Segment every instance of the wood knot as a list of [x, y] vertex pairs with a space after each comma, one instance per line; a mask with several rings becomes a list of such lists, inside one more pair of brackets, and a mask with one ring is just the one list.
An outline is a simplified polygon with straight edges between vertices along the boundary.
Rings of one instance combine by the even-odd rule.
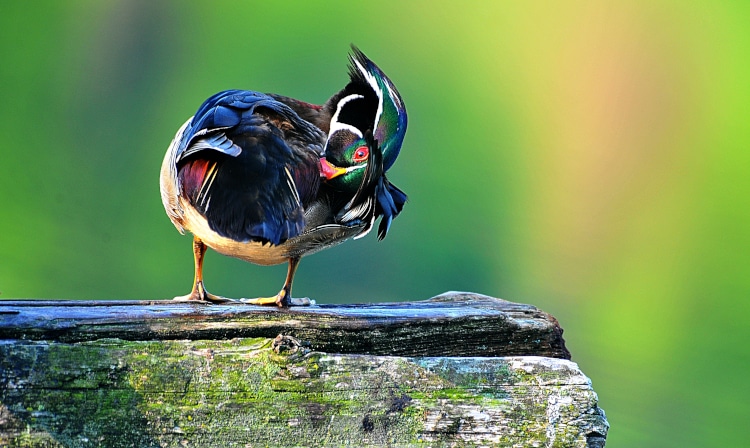
[[373, 420], [370, 415], [371, 414], [366, 414], [363, 419], [362, 422], [362, 430], [365, 432], [370, 432], [374, 430], [375, 424]]
[[272, 341], [272, 348], [276, 354], [287, 354], [289, 355], [297, 353], [302, 345], [300, 341], [292, 336], [280, 334]]

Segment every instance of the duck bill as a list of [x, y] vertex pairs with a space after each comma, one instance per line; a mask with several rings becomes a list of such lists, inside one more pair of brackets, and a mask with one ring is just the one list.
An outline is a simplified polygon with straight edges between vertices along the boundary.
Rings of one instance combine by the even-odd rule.
[[325, 157], [320, 158], [320, 174], [328, 180], [332, 179], [341, 175], [347, 173], [347, 169], [338, 167], [334, 165], [327, 161]]

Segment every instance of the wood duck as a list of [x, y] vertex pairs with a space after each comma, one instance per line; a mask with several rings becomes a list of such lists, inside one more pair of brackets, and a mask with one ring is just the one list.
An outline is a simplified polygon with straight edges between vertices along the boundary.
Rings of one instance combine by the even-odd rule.
[[378, 238], [385, 238], [393, 219], [401, 212], [407, 196], [388, 181], [385, 174], [397, 158], [406, 132], [407, 118], [404, 104], [396, 88], [383, 72], [355, 46], [350, 56], [349, 83], [322, 105], [315, 105], [279, 95], [239, 90], [222, 91], [207, 99], [179, 130], [167, 150], [160, 173], [161, 196], [167, 215], [180, 232], [190, 231], [193, 235], [195, 275], [191, 293], [174, 300], [207, 303], [226, 303], [234, 300], [208, 293], [203, 283], [203, 260], [207, 246], [222, 254], [260, 265], [288, 264], [288, 272], [282, 289], [275, 296], [239, 300], [250, 304], [288, 306], [310, 304], [309, 299], [293, 299], [291, 293], [294, 274], [302, 257], [354, 238], [365, 237], [379, 217]]

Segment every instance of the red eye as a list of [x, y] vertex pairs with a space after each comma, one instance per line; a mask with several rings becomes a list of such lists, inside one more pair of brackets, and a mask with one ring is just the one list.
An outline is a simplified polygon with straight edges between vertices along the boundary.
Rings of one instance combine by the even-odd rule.
[[367, 146], [361, 146], [356, 149], [354, 153], [353, 160], [355, 162], [360, 162], [364, 161], [368, 158], [369, 152], [369, 150]]

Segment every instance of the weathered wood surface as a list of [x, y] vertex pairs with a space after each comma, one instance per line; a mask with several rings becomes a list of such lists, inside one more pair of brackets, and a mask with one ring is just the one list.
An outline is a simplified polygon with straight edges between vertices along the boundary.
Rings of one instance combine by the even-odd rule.
[[279, 334], [287, 334], [313, 343], [313, 349], [324, 352], [401, 356], [498, 356], [533, 355], [570, 359], [570, 354], [565, 347], [561, 329], [555, 318], [531, 305], [520, 304], [472, 293], [451, 292], [421, 302], [380, 303], [357, 305], [322, 305], [284, 309], [243, 305], [206, 306], [164, 301], [0, 301], [0, 339], [49, 340], [77, 342], [103, 338], [117, 338], [127, 340], [220, 339], [238, 337], [274, 337]]
[[[126, 331], [129, 324], [117, 324], [118, 315], [76, 321], [50, 311], [46, 318], [36, 315], [38, 331], [21, 325], [14, 334], [7, 318], [19, 320], [27, 308], [2, 302], [0, 313], [0, 447], [96, 447], [341, 446], [429, 446], [604, 447], [608, 425], [588, 378], [569, 360], [555, 318], [542, 318], [557, 327], [560, 344], [555, 352], [566, 356], [456, 356], [460, 343], [451, 350], [451, 356], [423, 354], [431, 349], [440, 352], [437, 343], [425, 344], [417, 333], [424, 330], [404, 308], [392, 307], [403, 328], [387, 319], [380, 323], [351, 307], [313, 307], [300, 311], [194, 307], [171, 304], [146, 305], [162, 314], [162, 319], [149, 319], [131, 309], [122, 316], [150, 337], [138, 340], [136, 331]], [[320, 336], [326, 329], [356, 340], [356, 327], [365, 324], [362, 337], [388, 338], [376, 332], [396, 331], [402, 356], [349, 354], [318, 351], [320, 346], [337, 347], [302, 335]], [[290, 337], [274, 339], [251, 335], [249, 319], [255, 313], [278, 317], [272, 331], [295, 334], [304, 343], [298, 347]], [[474, 309], [464, 331], [470, 331], [472, 321], [483, 334], [497, 334], [478, 327], [487, 323], [479, 309], [497, 309], [496, 299], [460, 294], [452, 297]], [[513, 316], [495, 320], [492, 325], [507, 324], [508, 320], [529, 320], [515, 331], [548, 330], [537, 318], [546, 314], [525, 305], [510, 304]], [[451, 327], [451, 317], [435, 313], [429, 337], [449, 343], [439, 330], [442, 323], [452, 337], [462, 334]], [[317, 315], [317, 330], [308, 333], [296, 314]], [[500, 352], [500, 348], [480, 348], [477, 342], [466, 343], [467, 351]], [[503, 345], [504, 341], [485, 337], [485, 346]], [[553, 344], [530, 344], [545, 353]], [[403, 354], [412, 340], [415, 352]], [[387, 351], [385, 341], [371, 346]], [[430, 303], [450, 302], [450, 295]], [[351, 319], [351, 328], [336, 322]], [[337, 318], [340, 308], [347, 317]], [[199, 329], [189, 332], [190, 322]]]

